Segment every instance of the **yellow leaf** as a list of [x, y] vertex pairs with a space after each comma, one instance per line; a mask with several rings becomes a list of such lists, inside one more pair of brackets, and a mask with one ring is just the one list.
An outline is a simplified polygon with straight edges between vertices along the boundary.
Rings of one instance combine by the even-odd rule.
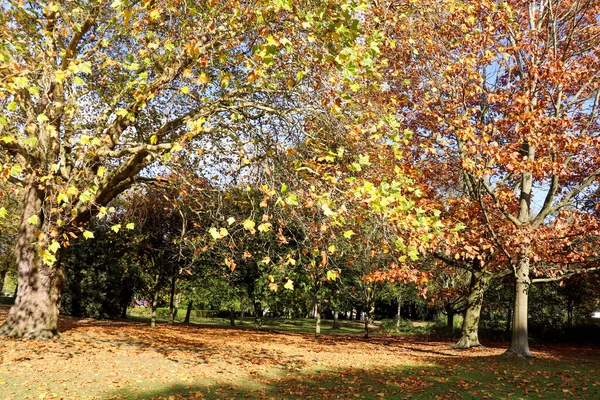
[[135, 228], [135, 224], [133, 223], [129, 223], [126, 225], [126, 229], [131, 230], [133, 230]]
[[251, 220], [248, 219], [244, 221], [243, 225], [244, 229], [250, 231], [251, 233], [255, 233], [255, 228], [254, 230], [255, 224], [255, 222]]
[[259, 232], [263, 232], [264, 233], [269, 232], [272, 226], [272, 224], [270, 223], [262, 223], [264, 224], [260, 224], [258, 227]]
[[86, 231], [83, 232], [83, 235], [86, 240], [93, 238], [94, 238], [94, 234], [91, 232], [86, 230]]
[[348, 239], [349, 238], [351, 238], [355, 233], [351, 230], [349, 230], [344, 232], [343, 236]]

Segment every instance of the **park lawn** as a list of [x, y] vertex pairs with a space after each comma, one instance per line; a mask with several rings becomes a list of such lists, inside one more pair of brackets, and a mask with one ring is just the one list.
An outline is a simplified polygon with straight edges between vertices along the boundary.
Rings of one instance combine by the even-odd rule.
[[[319, 340], [307, 333], [258, 331], [210, 326], [159, 325], [155, 330], [140, 322], [61, 318], [62, 337], [58, 340], [43, 342], [0, 339], [0, 399], [173, 399], [188, 398], [317, 399], [321, 398], [344, 399], [360, 398], [373, 399], [431, 398], [450, 399], [493, 398], [591, 399], [600, 397], [600, 349], [560, 346], [537, 346], [533, 348], [536, 359], [528, 360], [501, 357], [507, 343], [496, 343], [482, 350], [458, 351], [448, 349], [449, 341], [435, 341], [416, 336], [395, 336], [377, 335], [367, 341], [356, 335], [326, 335]], [[0, 307], [1, 319], [6, 315], [7, 307]]]
[[[315, 332], [315, 319], [294, 319], [267, 317], [263, 317], [262, 322], [262, 329], [270, 331], [303, 333], [312, 334]], [[325, 335], [364, 335], [364, 323], [359, 321], [352, 321], [340, 319], [341, 328], [337, 329], [332, 329], [333, 320], [322, 320], [321, 327], [321, 333]], [[198, 317], [194, 311], [190, 319], [191, 324], [198, 325], [204, 327], [211, 327], [230, 328], [230, 318], [216, 317]], [[136, 307], [128, 310], [128, 317], [136, 321], [149, 322], [150, 318], [150, 308]], [[401, 326], [400, 334], [413, 334], [426, 331], [422, 327], [423, 323], [421, 322], [414, 324], [410, 321], [406, 321]], [[236, 328], [254, 330], [254, 317], [244, 317], [244, 324], [240, 324], [240, 319], [238, 316], [235, 320]], [[167, 318], [166, 313], [167, 309], [158, 308], [157, 322], [166, 322]], [[381, 323], [377, 322], [371, 325], [369, 330], [375, 334], [382, 333]], [[175, 318], [176, 322], [183, 323], [186, 314], [180, 310]]]

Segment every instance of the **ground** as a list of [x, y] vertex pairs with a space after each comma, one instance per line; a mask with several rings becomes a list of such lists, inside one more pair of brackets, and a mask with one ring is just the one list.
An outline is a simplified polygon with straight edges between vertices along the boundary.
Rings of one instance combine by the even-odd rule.
[[[317, 340], [308, 333], [286, 332], [264, 332], [216, 327], [160, 324], [154, 331], [141, 322], [61, 318], [62, 337], [58, 340], [42, 342], [0, 339], [0, 399], [189, 399], [202, 398], [217, 399], [240, 398], [263, 399], [347, 399], [358, 398], [377, 399], [432, 398], [447, 399], [498, 398], [587, 399], [600, 398], [600, 349], [562, 346], [532, 346], [536, 359], [528, 360], [501, 357], [507, 343], [494, 343], [485, 349], [465, 351], [449, 350], [450, 341], [437, 341], [417, 336], [377, 336], [367, 340], [352, 334], [327, 335]], [[6, 316], [8, 308], [0, 308], [0, 320]]]

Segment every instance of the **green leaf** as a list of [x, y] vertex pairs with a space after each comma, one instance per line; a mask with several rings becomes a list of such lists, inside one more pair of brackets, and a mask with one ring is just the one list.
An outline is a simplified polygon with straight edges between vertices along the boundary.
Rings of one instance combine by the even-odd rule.
[[40, 124], [44, 124], [42, 123], [49, 121], [49, 119], [46, 115], [42, 113], [43, 114], [39, 114], [36, 119]]
[[0, 219], [4, 219], [8, 215], [7, 211], [5, 207], [0, 207]]
[[33, 215], [29, 217], [27, 221], [28, 221], [29, 224], [34, 225], [39, 225], [40, 221], [38, 216], [37, 215]]
[[348, 239], [352, 237], [352, 236], [356, 234], [351, 230], [349, 230], [344, 232], [343, 236]]
[[83, 235], [86, 240], [93, 238], [94, 238], [94, 234], [91, 232], [86, 230], [86, 231], [83, 232]]
[[294, 284], [292, 280], [288, 279], [288, 281], [284, 284], [284, 288], [288, 290], [293, 290], [294, 288]]
[[80, 143], [84, 145], [89, 145], [91, 144], [90, 139], [91, 138], [87, 135], [82, 135], [79, 140], [79, 144]]
[[46, 250], [47, 251], [44, 251], [42, 256], [43, 260], [42, 260], [44, 264], [48, 265], [48, 266], [52, 267], [56, 261], [57, 261], [55, 256]]
[[33, 137], [25, 139], [24, 138], [23, 143], [26, 145], [30, 147], [34, 147], [37, 144], [38, 140], [37, 138]]
[[68, 196], [64, 193], [59, 193], [57, 196], [57, 202], [59, 205], [64, 202], [65, 203], [67, 203], [69, 200]]
[[119, 232], [121, 228], [121, 224], [116, 224], [111, 227], [111, 230], [116, 233], [118, 233]]
[[7, 144], [12, 142], [16, 142], [16, 139], [14, 137], [10, 136], [5, 136], [1, 138], [0, 139], [0, 140]]
[[287, 204], [291, 206], [296, 206], [299, 204], [298, 199], [298, 198], [294, 193], [290, 193], [286, 199], [285, 201], [286, 203]]
[[60, 247], [60, 243], [55, 240], [53, 240], [51, 244], [48, 247], [48, 248], [51, 252], [55, 254], [61, 246]]
[[135, 224], [133, 222], [131, 223], [126, 224], [126, 229], [131, 230], [133, 230], [135, 228]]
[[331, 281], [335, 281], [339, 276], [339, 273], [336, 271], [332, 270], [328, 270], [326, 274], [327, 280]]

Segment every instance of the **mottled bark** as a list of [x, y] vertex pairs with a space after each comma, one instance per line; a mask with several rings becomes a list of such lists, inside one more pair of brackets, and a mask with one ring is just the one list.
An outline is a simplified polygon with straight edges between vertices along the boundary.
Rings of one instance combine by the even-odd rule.
[[514, 313], [513, 318], [511, 341], [510, 347], [505, 354], [514, 355], [521, 357], [532, 357], [528, 344], [528, 295], [530, 283], [529, 272], [530, 267], [529, 262], [529, 257], [524, 255], [519, 258], [516, 270], [515, 283]]
[[[44, 225], [44, 216], [42, 210], [44, 194], [36, 184], [32, 184], [27, 191], [24, 201], [23, 209], [16, 247], [18, 290], [14, 304], [11, 308], [7, 319], [0, 328], [0, 336], [34, 339], [48, 339], [58, 335], [58, 321], [60, 298], [63, 280], [63, 271], [60, 262], [60, 253], [56, 255], [58, 260], [54, 266], [45, 265], [42, 261], [40, 252], [36, 245], [39, 231]], [[37, 217], [37, 224], [33, 224], [28, 220], [33, 216]]]
[[482, 305], [485, 291], [490, 281], [490, 275], [483, 271], [478, 271], [471, 274], [470, 292], [467, 302], [467, 307], [464, 313], [463, 323], [461, 332], [461, 336], [458, 342], [451, 347], [458, 349], [464, 349], [481, 346], [478, 336], [478, 330]]

